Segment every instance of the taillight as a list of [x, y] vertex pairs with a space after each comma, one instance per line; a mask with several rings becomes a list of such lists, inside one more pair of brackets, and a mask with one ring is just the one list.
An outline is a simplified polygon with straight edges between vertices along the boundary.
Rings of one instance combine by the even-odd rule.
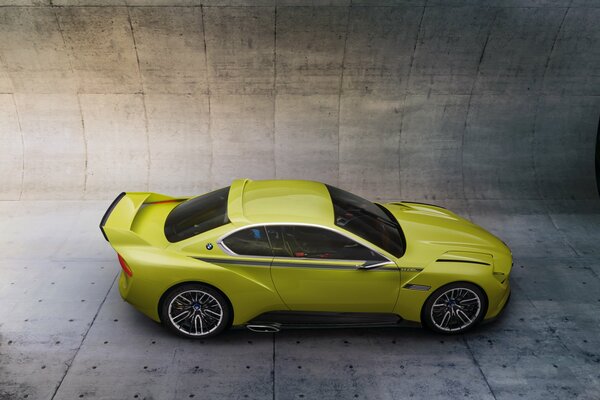
[[130, 268], [120, 254], [118, 254], [118, 259], [121, 266], [121, 267], [126, 274], [127, 276], [132, 277], [132, 272]]

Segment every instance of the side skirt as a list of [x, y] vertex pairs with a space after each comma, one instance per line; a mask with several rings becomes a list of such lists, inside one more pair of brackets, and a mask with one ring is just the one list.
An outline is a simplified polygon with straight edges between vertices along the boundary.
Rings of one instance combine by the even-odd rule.
[[399, 315], [388, 313], [366, 313], [344, 312], [318, 312], [296, 311], [272, 311], [260, 315], [245, 324], [246, 327], [253, 326], [276, 326], [277, 330], [284, 329], [311, 329], [334, 328], [356, 328], [379, 327], [419, 326], [420, 325], [404, 321]]

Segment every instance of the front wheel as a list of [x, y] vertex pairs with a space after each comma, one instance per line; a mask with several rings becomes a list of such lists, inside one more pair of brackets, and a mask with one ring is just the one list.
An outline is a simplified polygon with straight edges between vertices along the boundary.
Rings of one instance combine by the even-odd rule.
[[173, 289], [166, 297], [161, 308], [161, 315], [163, 323], [171, 330], [180, 335], [189, 338], [198, 339], [216, 336], [227, 328], [231, 315], [230, 307], [226, 299], [220, 292], [209, 286], [200, 284], [186, 284]]
[[484, 293], [478, 286], [465, 282], [458, 282], [443, 286], [434, 292], [426, 301], [422, 313], [422, 320], [425, 325], [432, 330], [437, 332], [451, 334], [462, 333], [472, 328], [482, 320], [487, 309], [487, 299]]

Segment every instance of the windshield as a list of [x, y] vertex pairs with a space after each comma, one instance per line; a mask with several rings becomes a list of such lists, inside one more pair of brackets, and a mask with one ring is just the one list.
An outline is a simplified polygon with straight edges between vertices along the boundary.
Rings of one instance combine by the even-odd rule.
[[226, 224], [229, 222], [227, 215], [227, 200], [230, 187], [226, 187], [185, 201], [175, 207], [168, 215], [165, 224], [165, 236], [169, 242], [177, 242]]
[[332, 186], [326, 185], [331, 197], [334, 210], [335, 224], [340, 227], [349, 231], [363, 238], [385, 250], [397, 257], [401, 257], [404, 252], [404, 242], [402, 232], [398, 223], [388, 210], [367, 200], [353, 194]]

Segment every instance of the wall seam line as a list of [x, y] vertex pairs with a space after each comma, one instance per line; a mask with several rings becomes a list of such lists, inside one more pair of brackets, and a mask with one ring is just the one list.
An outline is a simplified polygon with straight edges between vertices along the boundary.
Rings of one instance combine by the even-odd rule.
[[476, 69], [475, 73], [468, 97], [467, 106], [461, 137], [461, 154], [460, 158], [461, 162], [461, 170], [462, 190], [463, 198], [466, 202], [467, 198], [465, 186], [464, 159], [465, 137], [468, 126], [469, 117], [471, 109], [472, 101], [477, 81], [479, 76], [481, 64], [484, 58], [487, 48], [499, 11], [497, 8], [490, 23], [489, 27]]
[[87, 190], [88, 165], [88, 154], [89, 154], [87, 137], [85, 127], [84, 117], [80, 99], [80, 95], [78, 92], [76, 95], [78, 104], [80, 117], [81, 121], [82, 131], [82, 135], [84, 143], [85, 158], [84, 163], [84, 176], [83, 189], [82, 198], [84, 198]]
[[[83, 191], [81, 194], [80, 198], [84, 200], [87, 189], [88, 167], [88, 145], [82, 108], [80, 98], [79, 87], [75, 94], [77, 100], [82, 129], [82, 135], [84, 155], [83, 187]], [[73, 49], [68, 46], [64, 34], [55, 5], [50, 0], [51, 7], [53, 11], [58, 29], [60, 34], [67, 57], [72, 76], [75, 80], [75, 82], [78, 82], [73, 65], [72, 58], [72, 53]]]
[[404, 93], [402, 101], [402, 113], [400, 119], [400, 125], [398, 135], [398, 156], [397, 160], [398, 182], [398, 192], [400, 197], [404, 197], [402, 190], [402, 173], [401, 169], [402, 161], [402, 138], [404, 118], [406, 114], [406, 102], [408, 95], [409, 85], [412, 73], [413, 66], [421, 32], [422, 24], [427, 7], [427, 0], [426, 0], [423, 6], [417, 29], [414, 45], [410, 60], [408, 72], [404, 89]]
[[274, 39], [273, 62], [273, 66], [274, 70], [273, 75], [273, 124], [272, 128], [273, 132], [272, 142], [273, 152], [273, 175], [276, 180], [277, 178], [277, 154], [276, 147], [277, 143], [276, 128], [277, 95], [277, 15], [277, 5], [275, 5], [274, 10]]
[[146, 186], [148, 191], [150, 191], [151, 163], [150, 140], [149, 125], [147, 109], [146, 104], [144, 82], [140, 64], [139, 55], [132, 22], [130, 11], [130, 7], [126, 5], [127, 16], [132, 38], [135, 53], [136, 57], [137, 69], [141, 90], [142, 102], [144, 117], [145, 139], [146, 139], [147, 155], [146, 161], [147, 165], [146, 176]]
[[338, 90], [338, 98], [337, 121], [337, 184], [340, 185], [340, 159], [341, 153], [340, 149], [341, 139], [340, 132], [341, 134], [341, 105], [343, 86], [343, 82], [345, 66], [346, 55], [347, 47], [347, 42], [349, 30], [350, 17], [353, 5], [352, 4], [352, 0], [350, 0], [347, 10], [345, 33], [340, 75]]
[[22, 152], [21, 175], [21, 182], [19, 195], [18, 200], [21, 200], [24, 190], [24, 186], [25, 164], [25, 153], [24, 138], [24, 134], [22, 129], [20, 116], [14, 92], [11, 96], [15, 110], [20, 137]]
[[208, 168], [210, 181], [209, 182], [210, 189], [212, 190], [214, 186], [213, 167], [215, 151], [214, 153], [214, 147], [215, 142], [212, 131], [212, 119], [211, 98], [211, 94], [209, 72], [208, 54], [207, 50], [206, 33], [205, 25], [204, 6], [200, 5], [203, 40], [204, 55], [205, 69], [205, 74], [206, 88], [208, 108], [208, 123], [207, 125], [208, 133], [211, 143], [210, 147], [211, 151], [210, 159]]
[[552, 45], [545, 62], [539, 90], [536, 101], [534, 112], [534, 118], [532, 126], [531, 139], [531, 161], [533, 174], [537, 192], [539, 197], [546, 206], [548, 212], [549, 212], [539, 180], [539, 176], [537, 172], [537, 160], [535, 148], [536, 144], [536, 133], [538, 126], [538, 113], [539, 113], [544, 93], [544, 86], [549, 65], [558, 39], [562, 30], [566, 18], [573, 0], [571, 0], [570, 5], [566, 8], [553, 39]]

